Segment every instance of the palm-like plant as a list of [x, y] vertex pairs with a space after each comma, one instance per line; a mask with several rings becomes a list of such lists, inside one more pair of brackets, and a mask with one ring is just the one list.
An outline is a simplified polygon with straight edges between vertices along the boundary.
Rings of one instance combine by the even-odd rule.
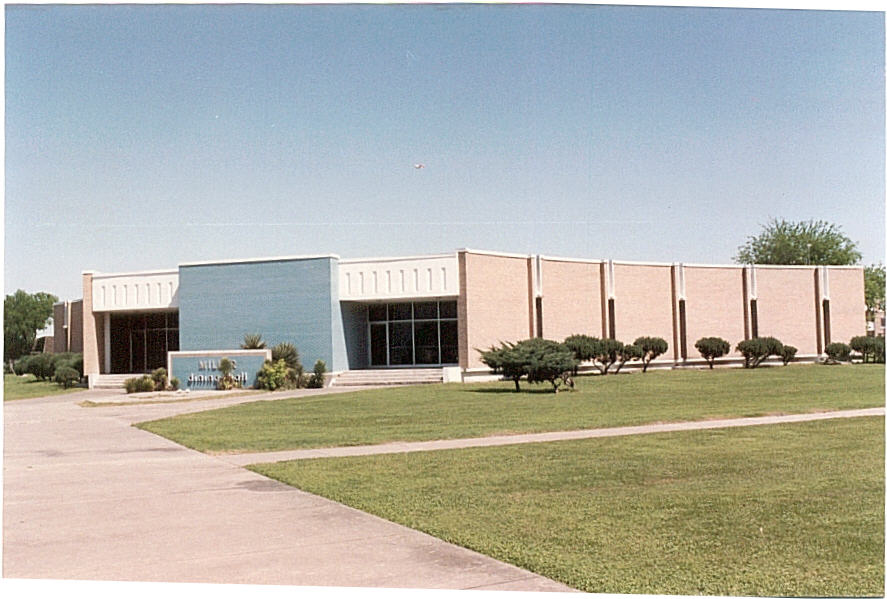
[[266, 343], [262, 339], [262, 334], [246, 334], [244, 337], [244, 341], [241, 345], [241, 349], [266, 349]]

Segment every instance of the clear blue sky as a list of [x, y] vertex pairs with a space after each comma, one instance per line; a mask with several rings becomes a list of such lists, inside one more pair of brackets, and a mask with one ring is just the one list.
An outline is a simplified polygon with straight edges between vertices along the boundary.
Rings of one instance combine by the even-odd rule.
[[730, 263], [739, 245], [771, 217], [833, 221], [860, 246], [865, 264], [884, 260], [884, 13], [585, 6], [179, 6], [11, 6], [6, 8], [6, 119], [5, 292], [46, 290], [66, 299], [79, 298], [81, 270], [117, 271], [168, 268], [193, 260], [318, 253], [357, 257], [446, 252], [462, 247], [583, 257], [634, 260]]

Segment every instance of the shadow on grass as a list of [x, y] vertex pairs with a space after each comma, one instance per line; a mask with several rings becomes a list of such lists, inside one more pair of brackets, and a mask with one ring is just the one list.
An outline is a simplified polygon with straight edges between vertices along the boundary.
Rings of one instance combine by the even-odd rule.
[[530, 389], [523, 388], [518, 392], [511, 388], [484, 388], [480, 389], [474, 389], [467, 391], [470, 393], [495, 394], [526, 395], [524, 394], [547, 394], [554, 395], [553, 389], [549, 388], [528, 388]]

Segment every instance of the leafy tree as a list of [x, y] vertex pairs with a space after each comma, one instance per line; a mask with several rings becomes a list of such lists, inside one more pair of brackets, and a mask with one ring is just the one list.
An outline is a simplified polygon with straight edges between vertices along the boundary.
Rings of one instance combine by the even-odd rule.
[[4, 307], [4, 362], [8, 362], [30, 352], [35, 342], [37, 331], [46, 327], [51, 321], [53, 303], [59, 301], [57, 297], [49, 293], [41, 292], [30, 294], [20, 289], [13, 294], [5, 296]]
[[37, 354], [29, 357], [25, 363], [25, 367], [27, 372], [42, 380], [50, 380], [54, 375], [54, 365], [51, 354]]
[[879, 263], [878, 265], [872, 265], [864, 267], [865, 295], [865, 299], [868, 320], [873, 320], [875, 311], [884, 310], [885, 304], [885, 268], [883, 264]]
[[710, 369], [713, 369], [714, 360], [727, 354], [730, 350], [730, 344], [724, 339], [717, 337], [705, 337], [695, 341], [695, 346], [704, 359], [708, 362]]
[[241, 345], [241, 349], [266, 349], [266, 343], [262, 339], [262, 334], [246, 334], [244, 337], [244, 341]]
[[861, 257], [855, 243], [842, 233], [839, 226], [823, 221], [812, 221], [791, 222], [784, 220], [772, 219], [757, 236], [748, 237], [746, 243], [738, 248], [738, 253], [733, 260], [740, 264], [833, 265], [857, 264]]
[[643, 372], [646, 372], [650, 362], [666, 352], [668, 349], [668, 344], [664, 339], [657, 337], [639, 337], [634, 341], [634, 345], [638, 347], [642, 353], [641, 359], [643, 364]]

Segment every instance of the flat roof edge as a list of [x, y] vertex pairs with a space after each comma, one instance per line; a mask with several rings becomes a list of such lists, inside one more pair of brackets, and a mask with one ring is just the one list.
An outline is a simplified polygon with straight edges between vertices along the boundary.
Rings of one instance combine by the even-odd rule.
[[178, 267], [185, 267], [214, 265], [237, 264], [267, 262], [274, 262], [293, 261], [317, 259], [322, 259], [326, 258], [340, 260], [339, 254], [316, 254], [314, 255], [301, 255], [283, 256], [237, 259], [227, 259], [187, 262], [179, 263]]
[[408, 256], [386, 257], [358, 258], [339, 259], [339, 264], [346, 264], [380, 262], [402, 261], [428, 259], [441, 258], [453, 258], [457, 257], [457, 252], [449, 252], [451, 253], [432, 254]]

